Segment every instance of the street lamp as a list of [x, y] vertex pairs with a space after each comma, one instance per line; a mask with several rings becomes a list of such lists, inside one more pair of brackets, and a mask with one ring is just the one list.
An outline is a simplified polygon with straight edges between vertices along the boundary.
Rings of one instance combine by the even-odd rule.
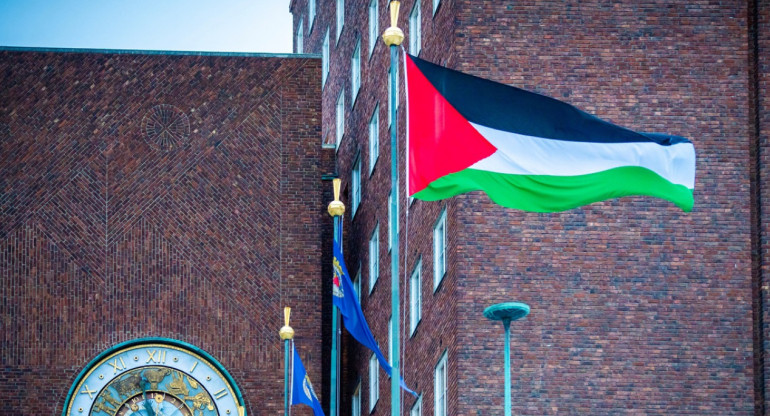
[[523, 318], [529, 314], [530, 308], [527, 304], [518, 302], [509, 302], [492, 305], [486, 308], [483, 313], [486, 318], [495, 321], [502, 321], [505, 332], [504, 356], [505, 362], [504, 370], [505, 380], [505, 399], [504, 404], [505, 412], [505, 416], [511, 416], [511, 380], [510, 357], [510, 329], [509, 331], [510, 322]]

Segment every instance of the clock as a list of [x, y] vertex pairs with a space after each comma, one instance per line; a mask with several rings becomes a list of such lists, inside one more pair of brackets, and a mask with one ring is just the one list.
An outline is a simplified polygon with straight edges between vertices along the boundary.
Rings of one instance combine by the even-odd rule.
[[194, 412], [190, 407], [185, 404], [183, 400], [166, 392], [154, 391], [136, 395], [122, 404], [115, 414], [117, 416], [194, 416]]
[[73, 385], [65, 403], [63, 416], [231, 416], [245, 416], [245, 409], [242, 397], [232, 377], [213, 357], [192, 345], [170, 339], [152, 338], [131, 341], [120, 344], [100, 354], [82, 371]]

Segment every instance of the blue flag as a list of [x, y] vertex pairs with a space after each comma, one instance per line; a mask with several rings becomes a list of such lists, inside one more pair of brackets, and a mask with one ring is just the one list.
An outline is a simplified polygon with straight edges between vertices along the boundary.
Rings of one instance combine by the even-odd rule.
[[325, 416], [320, 403], [315, 393], [309, 378], [302, 362], [292, 342], [293, 357], [292, 376], [291, 405], [302, 404], [310, 406], [313, 410], [315, 416]]
[[[363, 345], [373, 351], [379, 362], [381, 368], [390, 376], [393, 370], [383, 355], [368, 325], [361, 308], [359, 301], [343, 259], [340, 243], [340, 238], [335, 238], [333, 246], [333, 268], [334, 272], [333, 289], [333, 303], [340, 311], [343, 318], [344, 326], [351, 335]], [[402, 377], [400, 381], [401, 388], [418, 398], [416, 393], [407, 387]]]

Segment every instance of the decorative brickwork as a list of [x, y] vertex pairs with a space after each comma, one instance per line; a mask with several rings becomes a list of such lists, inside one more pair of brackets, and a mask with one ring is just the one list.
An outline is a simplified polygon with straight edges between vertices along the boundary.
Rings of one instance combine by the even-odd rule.
[[142, 129], [144, 133], [146, 141], [152, 146], [167, 151], [171, 150], [176, 146], [182, 145], [188, 137], [190, 133], [189, 120], [186, 114], [176, 107], [171, 105], [162, 104], [154, 107], [144, 116], [142, 123]]
[[283, 348], [277, 332], [283, 323], [282, 306], [293, 306], [292, 323], [298, 344], [312, 379], [322, 383], [322, 329], [321, 274], [330, 267], [323, 248], [332, 223], [324, 207], [329, 200], [322, 177], [333, 169], [331, 158], [320, 147], [320, 59], [231, 56], [1, 51], [0, 56], [0, 182], [0, 311], [2, 315], [0, 392], [15, 399], [4, 406], [6, 414], [60, 414], [67, 392], [79, 371], [102, 350], [124, 341], [147, 336], [178, 339], [206, 350], [229, 370], [243, 393], [249, 415], [277, 415], [283, 406]]
[[[607, 120], [637, 130], [678, 134], [693, 140], [698, 155], [694, 212], [683, 213], [665, 201], [639, 197], [623, 198], [557, 214], [535, 214], [502, 209], [477, 192], [446, 201], [408, 205], [401, 193], [401, 275], [408, 276], [420, 255], [423, 260], [423, 317], [414, 336], [408, 336], [407, 318], [402, 320], [403, 375], [408, 385], [423, 393], [423, 415], [433, 415], [433, 369], [444, 350], [449, 352], [449, 415], [502, 415], [502, 327], [483, 318], [483, 308], [501, 301], [526, 301], [532, 308], [531, 316], [513, 325], [513, 413], [532, 415], [579, 414], [742, 415], [761, 414], [766, 393], [755, 378], [763, 379], [754, 354], [754, 315], [763, 315], [767, 333], [767, 283], [759, 290], [758, 279], [768, 277], [768, 100], [768, 1], [758, 0], [756, 10], [743, 2], [701, 2], [501, 1], [441, 0], [434, 16], [431, 1], [423, 0], [421, 57], [459, 70], [559, 98]], [[388, 53], [382, 41], [362, 64], [362, 88], [355, 103], [350, 103], [349, 62], [357, 39], [368, 45], [368, 0], [346, 0], [345, 26], [337, 43], [334, 1], [320, 2], [312, 29], [304, 39], [305, 50], [320, 53], [324, 33], [331, 28], [330, 73], [323, 91], [323, 131], [328, 143], [334, 143], [334, 105], [341, 90], [346, 92], [346, 132], [338, 149], [337, 168], [345, 186], [349, 186], [351, 165], [358, 156], [365, 162], [361, 172], [368, 172], [367, 123], [376, 104], [380, 103], [380, 156], [371, 176], [362, 176], [362, 203], [354, 218], [346, 217], [346, 257], [351, 274], [368, 261], [367, 240], [375, 224], [386, 227], [390, 172], [387, 90]], [[390, 296], [390, 259], [384, 237], [381, 243], [381, 275], [371, 295], [361, 296], [365, 313], [380, 344], [386, 346]], [[363, 409], [368, 409], [367, 353], [350, 342], [345, 345], [342, 415], [348, 414], [351, 391], [362, 379]], [[448, 208], [449, 272], [434, 293], [433, 289], [431, 229], [443, 206]], [[750, 86], [750, 35], [753, 9], [757, 11], [757, 88]], [[382, 374], [375, 415], [391, 414], [389, 380]], [[307, 0], [292, 0], [291, 12], [307, 26]], [[399, 23], [409, 39], [408, 15], [415, 0], [404, 0]], [[379, 2], [381, 32], [389, 23], [386, 0]], [[403, 150], [405, 119], [399, 116], [399, 140]], [[402, 278], [402, 312], [406, 309], [407, 280]], [[758, 236], [757, 253], [752, 259], [752, 236]], [[408, 411], [413, 400], [405, 395], [403, 407]], [[367, 287], [367, 270], [364, 266], [362, 287]], [[751, 182], [759, 186], [752, 199]]]

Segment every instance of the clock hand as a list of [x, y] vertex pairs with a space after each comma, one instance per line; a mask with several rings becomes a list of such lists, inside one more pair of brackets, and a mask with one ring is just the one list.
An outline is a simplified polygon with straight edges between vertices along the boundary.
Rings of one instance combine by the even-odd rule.
[[147, 386], [149, 383], [147, 379], [142, 374], [142, 396], [145, 401], [144, 404], [145, 409], [147, 412], [148, 416], [157, 416], [149, 400], [146, 396], [146, 392]]

